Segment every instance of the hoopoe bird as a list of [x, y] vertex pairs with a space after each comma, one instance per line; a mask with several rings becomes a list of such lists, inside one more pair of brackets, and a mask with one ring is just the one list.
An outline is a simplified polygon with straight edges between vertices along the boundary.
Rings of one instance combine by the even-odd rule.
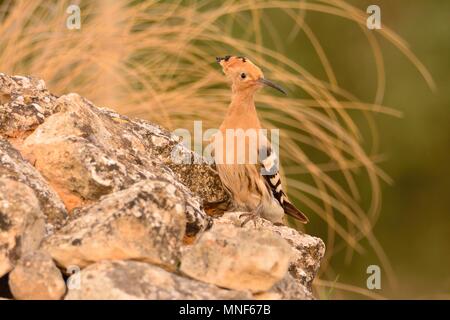
[[286, 94], [282, 88], [273, 82], [265, 79], [261, 69], [244, 57], [226, 56], [216, 58], [224, 73], [231, 82], [232, 98], [226, 116], [213, 140], [214, 156], [218, 173], [222, 183], [231, 196], [233, 209], [246, 211], [241, 216], [247, 216], [242, 225], [258, 216], [266, 219], [276, 224], [284, 224], [283, 219], [285, 214], [293, 217], [303, 223], [308, 223], [308, 218], [290, 202], [283, 190], [279, 172], [277, 155], [273, 150], [270, 142], [264, 134], [255, 108], [254, 97], [257, 91], [264, 86], [268, 86]]

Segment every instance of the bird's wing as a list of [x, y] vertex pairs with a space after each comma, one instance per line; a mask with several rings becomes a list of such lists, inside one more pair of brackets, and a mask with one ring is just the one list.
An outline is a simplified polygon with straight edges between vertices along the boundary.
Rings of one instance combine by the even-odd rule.
[[275, 199], [279, 202], [285, 213], [303, 223], [307, 223], [309, 221], [307, 217], [290, 202], [283, 190], [282, 187], [281, 177], [279, 171], [279, 160], [275, 152], [274, 153], [270, 147], [262, 147], [259, 151], [259, 155], [260, 173], [264, 178], [269, 189], [273, 195]]

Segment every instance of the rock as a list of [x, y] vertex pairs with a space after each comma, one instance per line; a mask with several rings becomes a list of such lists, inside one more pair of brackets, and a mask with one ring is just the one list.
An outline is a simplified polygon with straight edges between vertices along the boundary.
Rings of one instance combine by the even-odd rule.
[[168, 272], [158, 267], [139, 262], [131, 261], [103, 261], [92, 265], [82, 270], [80, 277], [80, 289], [70, 289], [65, 299], [68, 300], [121, 300], [136, 299], [167, 300], [184, 299], [195, 300], [218, 299], [251, 299], [251, 294], [244, 292], [221, 289], [215, 286], [179, 276]]
[[66, 291], [66, 286], [60, 271], [55, 265], [52, 259], [48, 254], [38, 251], [25, 254], [19, 261], [9, 276], [9, 285], [14, 298], [21, 300], [60, 300]]
[[[102, 196], [125, 188], [145, 178], [152, 178], [163, 173], [151, 159], [144, 157], [140, 157], [140, 153], [145, 151], [144, 146], [135, 138], [122, 132], [117, 132], [115, 125], [110, 124], [115, 122], [110, 119], [107, 123], [100, 116], [98, 111], [86, 101], [76, 94], [59, 97], [60, 111], [48, 118], [46, 122], [37, 128], [24, 142], [21, 151], [35, 166], [59, 193], [69, 210], [82, 205], [84, 200], [97, 200]], [[154, 169], [150, 171], [144, 170], [147, 168]]]
[[131, 120], [123, 116], [109, 112], [108, 116], [123, 120], [124, 125], [129, 131], [134, 133], [145, 145], [147, 150], [151, 150], [154, 157], [156, 157], [174, 173], [177, 179], [185, 185], [196, 195], [201, 197], [205, 203], [209, 203], [222, 202], [228, 200], [228, 195], [223, 186], [214, 165], [209, 164], [204, 158], [182, 145], [179, 137], [171, 133], [167, 130], [157, 125], [141, 119], [135, 119]]
[[[287, 226], [277, 226], [266, 220], [258, 217], [255, 221], [256, 227], [253, 222], [248, 223], [243, 227], [246, 229], [254, 229], [263, 228], [270, 231], [275, 234], [280, 236], [287, 241], [294, 250], [294, 255], [289, 267], [289, 271], [293, 277], [293, 278], [298, 280], [300, 284], [311, 290], [312, 282], [316, 275], [320, 266], [320, 263], [325, 253], [325, 245], [321, 239], [300, 232]], [[238, 217], [243, 213], [237, 212], [227, 212], [221, 217], [215, 220], [215, 224], [229, 224], [237, 226], [240, 226], [242, 222]]]
[[[26, 137], [37, 127], [42, 124], [51, 115], [55, 113], [64, 113], [64, 117], [57, 117], [57, 124], [52, 124], [47, 127], [55, 129], [52, 138], [67, 132], [69, 136], [79, 136], [98, 142], [119, 142], [112, 145], [121, 147], [118, 152], [125, 148], [126, 153], [133, 153], [137, 150], [149, 152], [153, 158], [157, 158], [171, 169], [175, 175], [197, 195], [207, 202], [221, 201], [227, 197], [216, 171], [192, 151], [179, 144], [179, 138], [161, 127], [148, 121], [137, 119], [133, 120], [104, 108], [98, 108], [88, 101], [75, 94], [65, 95], [59, 98], [49, 93], [43, 80], [29, 77], [0, 74], [0, 135], [9, 138]], [[174, 162], [172, 156], [175, 146], [184, 156], [202, 161], [193, 165]], [[93, 115], [92, 119], [86, 118]], [[191, 170], [193, 166], [195, 170]]]
[[254, 299], [259, 300], [280, 300], [282, 299], [282, 295], [278, 293], [274, 292], [263, 292], [259, 293], [256, 293], [253, 295]]
[[83, 267], [101, 260], [113, 260], [130, 259], [144, 261], [163, 266], [169, 269], [175, 269], [179, 261], [180, 249], [186, 226], [185, 212], [188, 204], [182, 191], [169, 182], [160, 180], [145, 180], [129, 188], [104, 197], [96, 204], [82, 210], [66, 225], [53, 235], [47, 238], [43, 244], [43, 249], [50, 253], [57, 263], [66, 268], [72, 265]]
[[24, 184], [4, 177], [0, 177], [0, 277], [12, 270], [14, 266], [23, 254], [36, 249], [40, 245], [45, 233], [45, 226], [44, 217], [40, 209], [38, 201], [34, 194], [33, 190]]
[[180, 270], [185, 274], [195, 279], [222, 287], [238, 290], [249, 290], [253, 292], [266, 291], [285, 276], [289, 266], [292, 250], [286, 242], [269, 230], [264, 229], [250, 230], [227, 224], [214, 225], [212, 229], [202, 234], [197, 243], [183, 253]]
[[155, 155], [156, 151], [145, 140], [164, 135], [158, 127], [150, 124], [134, 123], [127, 118], [106, 110], [97, 108], [88, 101], [75, 94], [70, 94], [58, 98], [59, 112], [52, 115], [27, 138], [21, 147], [22, 152], [35, 166], [60, 196], [69, 210], [86, 205], [96, 201], [102, 196], [125, 189], [140, 181], [148, 179], [162, 179], [170, 181], [192, 199], [194, 209], [187, 210], [187, 235], [193, 235], [207, 228], [211, 223], [210, 219], [200, 207], [201, 200], [194, 197], [189, 189], [178, 181], [174, 173]]
[[289, 243], [295, 250], [295, 254], [289, 269], [290, 274], [303, 285], [310, 289], [320, 267], [320, 263], [325, 253], [325, 243], [319, 238], [315, 237], [296, 231], [296, 230], [286, 226], [273, 226], [273, 230]]
[[23, 159], [20, 153], [6, 140], [0, 138], [0, 176], [14, 180], [24, 184], [33, 189], [34, 194], [38, 200], [41, 209], [45, 215], [47, 222], [56, 226], [60, 225], [67, 216], [67, 213], [63, 203], [61, 201], [58, 196], [50, 187], [39, 172], [29, 163]]
[[288, 272], [285, 277], [280, 281], [274, 285], [274, 286], [268, 293], [276, 294], [279, 295], [280, 299], [287, 300], [313, 300], [314, 297], [311, 291], [311, 288], [306, 286], [302, 284], [300, 280], [296, 279]]
[[44, 122], [45, 118], [57, 111], [56, 97], [49, 93], [43, 80], [38, 79], [31, 77], [15, 76], [11, 77], [0, 73], [0, 135], [10, 138], [24, 138], [38, 126]]

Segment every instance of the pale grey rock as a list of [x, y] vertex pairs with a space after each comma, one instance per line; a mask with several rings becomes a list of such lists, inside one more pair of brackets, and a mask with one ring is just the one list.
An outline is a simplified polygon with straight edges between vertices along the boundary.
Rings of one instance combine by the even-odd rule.
[[37, 249], [44, 237], [45, 227], [44, 216], [40, 209], [38, 201], [34, 194], [33, 190], [24, 184], [5, 177], [0, 177], [0, 277], [12, 270], [17, 261], [27, 252]]
[[43, 123], [45, 118], [57, 111], [56, 97], [47, 90], [44, 81], [33, 77], [15, 76], [8, 76], [4, 74], [0, 74], [0, 136], [11, 138], [22, 138], [26, 136], [39, 125]]
[[187, 219], [187, 234], [191, 236], [209, 227], [212, 221], [201, 208], [202, 200], [194, 196], [188, 188], [177, 180], [177, 176], [158, 155], [162, 153], [153, 149], [150, 142], [152, 137], [158, 136], [165, 137], [163, 132], [156, 126], [149, 123], [136, 122], [107, 110], [98, 108], [88, 101], [76, 94], [70, 94], [58, 98], [59, 111], [51, 116], [30, 135], [25, 140], [21, 148], [22, 153], [42, 174], [52, 187], [60, 196], [69, 211], [89, 204], [96, 201], [102, 196], [125, 189], [138, 182], [148, 179], [161, 179], [169, 181], [185, 193], [192, 204], [186, 211]]
[[[294, 279], [298, 280], [300, 284], [311, 290], [312, 282], [319, 270], [321, 261], [325, 253], [325, 245], [321, 239], [305, 234], [287, 226], [274, 225], [270, 221], [257, 217], [254, 222], [247, 223], [243, 228], [251, 230], [257, 230], [261, 228], [268, 230], [286, 240], [293, 249], [293, 256], [289, 267], [289, 271]], [[214, 221], [215, 224], [230, 224], [236, 226], [240, 226], [243, 221], [239, 217], [243, 212], [227, 212], [222, 216]]]
[[268, 291], [273, 285], [284, 277], [288, 269], [292, 254], [292, 250], [285, 240], [269, 230], [263, 228], [255, 230], [241, 228], [230, 224], [215, 224], [210, 230], [202, 234], [194, 245], [183, 253], [180, 270], [185, 274], [195, 279], [222, 287], [239, 290], [249, 290], [253, 292]]
[[63, 227], [44, 241], [42, 248], [49, 253], [58, 264], [66, 268], [72, 265], [83, 267], [101, 260], [121, 260], [130, 259], [144, 261], [162, 266], [174, 270], [179, 262], [179, 252], [185, 232], [186, 224], [185, 210], [188, 205], [184, 193], [171, 183], [161, 180], [145, 180], [134, 185], [129, 188], [101, 198], [99, 202], [80, 211]]
[[9, 276], [9, 287], [15, 299], [22, 300], [58, 300], [62, 298], [66, 290], [66, 285], [61, 273], [54, 263], [51, 257], [46, 253], [39, 251], [33, 251], [22, 256]]
[[300, 280], [296, 279], [289, 273], [287, 273], [284, 278], [275, 284], [273, 288], [270, 289], [269, 293], [275, 293], [279, 295], [279, 299], [288, 300], [313, 300], [315, 299], [312, 292], [310, 287], [305, 286]]
[[122, 120], [126, 128], [140, 139], [151, 152], [153, 156], [157, 158], [173, 172], [178, 180], [185, 185], [196, 195], [201, 197], [205, 203], [212, 203], [224, 201], [228, 200], [228, 194], [224, 189], [214, 165], [208, 164], [207, 160], [194, 152], [188, 149], [181, 143], [180, 138], [160, 126], [145, 120], [139, 119], [130, 119], [107, 110], [102, 109], [103, 112], [109, 116]]
[[89, 266], [81, 271], [79, 288], [70, 289], [65, 299], [70, 300], [140, 300], [144, 299], [159, 300], [175, 300], [179, 299], [196, 300], [223, 299], [251, 299], [251, 295], [247, 292], [221, 289], [215, 286], [190, 279], [168, 272], [158, 267], [139, 262], [131, 261], [103, 261]]
[[57, 226], [61, 224], [63, 220], [68, 216], [64, 205], [55, 191], [51, 189], [40, 173], [28, 162], [24, 160], [20, 153], [6, 140], [0, 137], [0, 177], [8, 178], [17, 181], [26, 185], [32, 189], [46, 218], [46, 222]]

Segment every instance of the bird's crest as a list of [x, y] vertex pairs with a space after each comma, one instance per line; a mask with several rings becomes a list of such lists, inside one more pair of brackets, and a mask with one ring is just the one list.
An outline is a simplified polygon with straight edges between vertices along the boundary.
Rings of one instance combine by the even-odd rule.
[[226, 76], [232, 81], [234, 88], [239, 91], [243, 91], [252, 88], [257, 89], [265, 85], [273, 88], [285, 94], [286, 94], [286, 91], [278, 85], [264, 77], [262, 70], [247, 58], [240, 56], [232, 56], [228, 55], [223, 57], [217, 57], [216, 60], [222, 67], [222, 69]]
[[258, 67], [245, 57], [239, 56], [230, 56], [228, 55], [224, 57], [217, 57], [216, 60], [222, 67], [224, 74], [231, 76], [236, 75], [240, 76], [245, 74], [245, 79], [253, 80], [257, 80], [260, 78], [264, 78], [263, 74], [260, 68]]

